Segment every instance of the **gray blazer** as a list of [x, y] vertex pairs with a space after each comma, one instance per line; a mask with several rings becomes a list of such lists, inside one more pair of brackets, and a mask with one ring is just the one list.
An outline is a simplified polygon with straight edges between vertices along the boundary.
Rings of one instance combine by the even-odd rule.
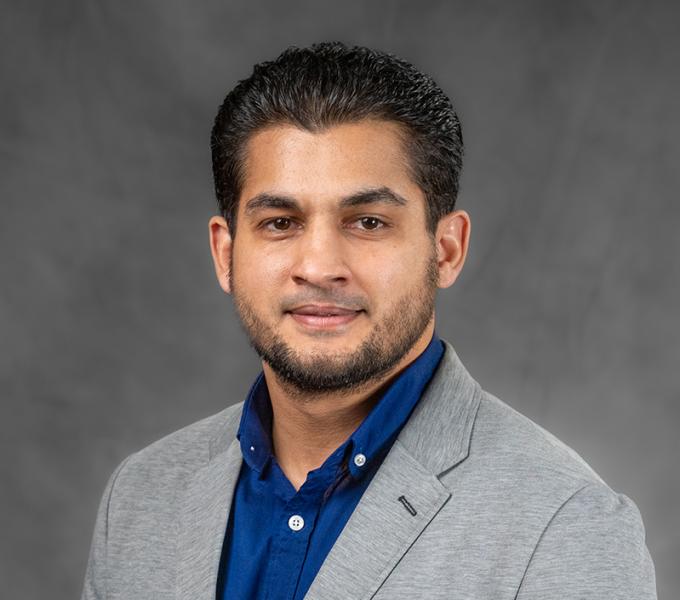
[[[447, 342], [444, 357], [426, 391], [323, 564], [306, 597], [315, 600], [379, 599], [608, 600], [615, 599], [646, 600], [656, 598], [654, 567], [645, 543], [645, 534], [639, 510], [629, 498], [613, 491], [577, 454], [546, 431], [479, 387]], [[233, 492], [242, 460], [236, 435], [242, 407], [240, 403], [161, 439], [124, 460], [109, 479], [99, 508], [82, 598], [86, 600], [214, 599], [219, 560]]]

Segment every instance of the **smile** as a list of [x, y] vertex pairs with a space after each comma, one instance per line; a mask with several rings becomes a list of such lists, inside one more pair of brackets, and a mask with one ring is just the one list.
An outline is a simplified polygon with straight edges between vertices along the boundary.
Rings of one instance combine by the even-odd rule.
[[307, 328], [319, 330], [327, 330], [334, 329], [345, 326], [354, 320], [362, 311], [333, 306], [308, 305], [296, 308], [287, 313], [299, 324]]

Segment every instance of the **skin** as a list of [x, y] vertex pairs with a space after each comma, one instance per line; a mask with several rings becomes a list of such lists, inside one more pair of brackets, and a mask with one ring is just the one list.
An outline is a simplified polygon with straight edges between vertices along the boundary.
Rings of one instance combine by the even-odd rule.
[[[295, 489], [300, 489], [309, 471], [318, 468], [351, 434], [371, 410], [384, 388], [426, 348], [434, 331], [434, 290], [452, 286], [463, 267], [469, 243], [470, 221], [467, 213], [459, 209], [441, 218], [433, 237], [426, 229], [425, 196], [410, 175], [396, 123], [377, 120], [366, 120], [313, 133], [288, 125], [271, 126], [255, 133], [247, 143], [244, 183], [238, 203], [237, 232], [232, 240], [225, 218], [216, 215], [209, 220], [210, 245], [218, 280], [225, 293], [232, 294], [246, 328], [256, 328], [281, 340], [293, 352], [298, 363], [307, 368], [341, 369], [367, 340], [376, 339], [395, 344], [399, 331], [393, 320], [397, 315], [415, 322], [420, 305], [430, 313], [416, 339], [392, 367], [360, 385], [324, 390], [299, 389], [263, 360], [263, 369], [271, 400], [273, 414], [272, 437], [276, 459]], [[344, 315], [329, 317], [289, 312], [308, 304], [325, 307], [332, 305], [353, 309]], [[400, 203], [385, 201], [385, 194], [373, 194], [368, 200], [350, 207], [345, 200], [367, 190], [388, 190]], [[287, 202], [272, 202], [271, 197], [284, 198]]]

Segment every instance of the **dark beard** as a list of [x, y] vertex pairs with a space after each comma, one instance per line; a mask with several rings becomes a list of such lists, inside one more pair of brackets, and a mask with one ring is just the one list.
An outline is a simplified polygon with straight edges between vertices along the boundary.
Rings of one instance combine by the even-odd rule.
[[403, 358], [419, 339], [433, 316], [438, 275], [436, 256], [430, 257], [425, 279], [417, 293], [404, 296], [384, 319], [378, 323], [367, 339], [350, 355], [325, 355], [306, 363], [302, 361], [295, 351], [273, 330], [259, 319], [239, 296], [232, 283], [232, 293], [236, 309], [245, 332], [258, 355], [272, 368], [283, 384], [302, 395], [355, 390], [387, 373]]

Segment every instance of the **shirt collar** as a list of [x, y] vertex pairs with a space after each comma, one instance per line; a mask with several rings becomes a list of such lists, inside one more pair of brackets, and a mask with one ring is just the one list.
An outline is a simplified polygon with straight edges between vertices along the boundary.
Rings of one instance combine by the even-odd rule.
[[[340, 448], [351, 446], [351, 454], [348, 467], [352, 476], [359, 477], [383, 449], [389, 448], [410, 415], [435, 371], [444, 352], [444, 345], [435, 332], [427, 347], [391, 384], [369, 414], [345, 443], [333, 453], [334, 457]], [[263, 371], [261, 372], [251, 387], [245, 402], [237, 435], [239, 440], [243, 457], [249, 467], [261, 473], [271, 458], [272, 450], [271, 434], [272, 420], [271, 403]]]
[[353, 446], [349, 466], [350, 473], [355, 477], [359, 476], [383, 450], [389, 448], [410, 416], [421, 396], [424, 389], [434, 373], [444, 352], [444, 345], [435, 333], [425, 350], [393, 381], [369, 414], [349, 438]]
[[260, 474], [272, 455], [271, 431], [272, 425], [272, 414], [271, 403], [263, 371], [261, 372], [251, 387], [244, 405], [237, 437], [240, 443], [242, 455], [249, 466]]

